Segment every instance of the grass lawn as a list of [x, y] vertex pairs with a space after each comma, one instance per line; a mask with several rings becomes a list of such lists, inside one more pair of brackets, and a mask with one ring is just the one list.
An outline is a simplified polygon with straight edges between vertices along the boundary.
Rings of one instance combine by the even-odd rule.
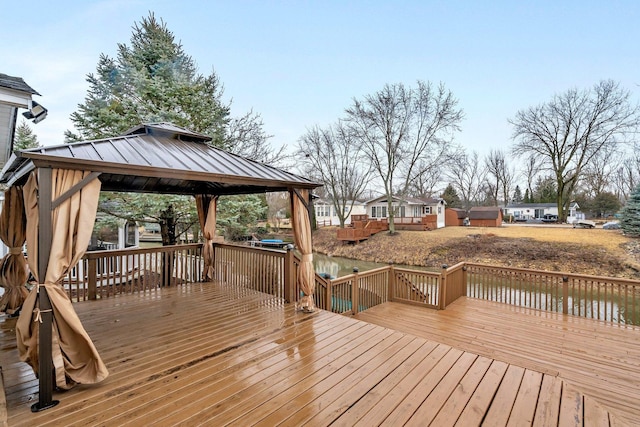
[[326, 254], [370, 261], [437, 267], [444, 264], [451, 265], [463, 261], [555, 271], [560, 271], [616, 277], [640, 278], [640, 239], [627, 238], [619, 230], [589, 229], [575, 229], [571, 227], [556, 225], [534, 226], [511, 225], [496, 228], [474, 227], [447, 227], [432, 231], [399, 231], [395, 236], [382, 232], [357, 245], [339, 242], [336, 238], [336, 227], [321, 228], [314, 233], [314, 250]]

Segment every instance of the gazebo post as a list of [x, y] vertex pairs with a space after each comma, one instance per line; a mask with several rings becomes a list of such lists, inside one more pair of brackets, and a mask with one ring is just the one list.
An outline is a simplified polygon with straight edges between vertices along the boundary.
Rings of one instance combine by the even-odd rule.
[[[39, 401], [31, 406], [31, 412], [37, 412], [56, 406], [60, 401], [53, 400], [54, 378], [54, 372], [52, 356], [52, 308], [45, 286], [38, 286], [39, 306], [41, 321], [39, 325], [38, 365], [39, 379]], [[51, 248], [52, 238], [52, 168], [38, 168], [38, 209], [39, 213], [38, 248], [38, 283], [44, 283], [48, 265]]]

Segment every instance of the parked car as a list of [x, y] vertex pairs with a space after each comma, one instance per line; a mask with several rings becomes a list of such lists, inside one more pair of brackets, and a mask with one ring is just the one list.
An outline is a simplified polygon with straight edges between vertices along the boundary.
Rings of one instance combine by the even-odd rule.
[[607, 229], [611, 230], [616, 229], [620, 229], [620, 223], [617, 221], [612, 221], [604, 224], [603, 225], [603, 229]]
[[573, 228], [595, 228], [596, 224], [592, 221], [583, 219], [584, 220], [578, 220], [573, 223]]
[[554, 214], [546, 214], [540, 219], [544, 222], [548, 222], [549, 223], [554, 222], [554, 223], [558, 221], [558, 216]]

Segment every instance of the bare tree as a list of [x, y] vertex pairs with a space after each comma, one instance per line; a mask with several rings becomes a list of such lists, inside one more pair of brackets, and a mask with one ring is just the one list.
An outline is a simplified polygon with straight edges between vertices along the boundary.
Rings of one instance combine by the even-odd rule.
[[640, 183], [640, 148], [636, 142], [631, 153], [627, 153], [623, 161], [618, 166], [613, 175], [613, 184], [617, 195], [621, 201], [627, 200], [635, 189]]
[[515, 172], [514, 168], [509, 166], [504, 151], [500, 150], [491, 150], [489, 154], [485, 158], [485, 166], [487, 173], [487, 179], [491, 184], [492, 192], [492, 196], [497, 207], [500, 195], [505, 205], [508, 204], [512, 187], [514, 182]]
[[533, 195], [534, 184], [538, 175], [541, 171], [541, 167], [534, 156], [529, 156], [525, 165], [525, 169], [524, 173], [527, 184], [527, 193], [531, 199]]
[[276, 150], [267, 141], [273, 136], [264, 133], [262, 117], [258, 114], [251, 111], [244, 115], [229, 120], [227, 125], [225, 142], [224, 148], [238, 155], [260, 162], [268, 164], [281, 166], [286, 159], [285, 150], [285, 145]]
[[351, 213], [354, 203], [363, 193], [368, 182], [371, 171], [370, 164], [365, 159], [361, 145], [355, 141], [350, 129], [340, 120], [330, 128], [322, 129], [317, 126], [309, 130], [300, 140], [298, 146], [297, 156], [308, 168], [318, 174], [325, 187], [334, 207], [342, 228]]
[[420, 198], [431, 197], [436, 193], [435, 188], [440, 184], [442, 184], [442, 177], [440, 173], [442, 166], [441, 162], [429, 162], [431, 163], [422, 162], [416, 169], [415, 176], [411, 179], [410, 186], [408, 190], [408, 194], [413, 197]]
[[267, 210], [267, 216], [269, 223], [273, 225], [277, 231], [279, 231], [282, 220], [286, 218], [289, 213], [290, 216], [290, 198], [288, 192], [267, 192], [265, 195], [268, 209]]
[[562, 94], [556, 95], [549, 102], [524, 110], [520, 110], [510, 122], [514, 127], [513, 139], [517, 142], [513, 148], [513, 154], [530, 156], [552, 171], [557, 185], [557, 196], [556, 200], [560, 221], [566, 220], [566, 209], [578, 181], [584, 171], [585, 166], [590, 163], [598, 151], [607, 150], [621, 142], [625, 142], [627, 137], [635, 132], [639, 124], [638, 107], [629, 104], [630, 93], [620, 88], [618, 84], [609, 79], [596, 84], [591, 90], [582, 90], [572, 89]]
[[584, 172], [581, 181], [581, 185], [589, 196], [593, 198], [608, 190], [611, 186], [615, 170], [621, 162], [620, 157], [620, 153], [615, 149], [607, 150], [601, 150], [592, 158], [591, 162], [585, 165]]
[[467, 210], [474, 204], [478, 202], [479, 196], [485, 192], [484, 184], [486, 176], [486, 170], [478, 158], [478, 153], [474, 151], [471, 155], [464, 152], [450, 158], [447, 170], [447, 174], [451, 182], [451, 184], [460, 196], [464, 205]]
[[453, 133], [458, 130], [463, 116], [462, 110], [457, 107], [458, 102], [450, 91], [446, 90], [443, 84], [433, 88], [431, 83], [417, 82], [417, 88], [407, 88], [402, 84], [385, 85], [382, 90], [372, 95], [367, 95], [361, 100], [354, 100], [353, 105], [346, 110], [347, 119], [356, 133], [359, 142], [363, 147], [369, 161], [380, 178], [388, 202], [389, 232], [394, 233], [394, 210], [392, 204], [395, 189], [400, 197], [406, 195], [414, 179], [420, 175], [421, 166], [436, 164], [444, 159], [450, 148]]

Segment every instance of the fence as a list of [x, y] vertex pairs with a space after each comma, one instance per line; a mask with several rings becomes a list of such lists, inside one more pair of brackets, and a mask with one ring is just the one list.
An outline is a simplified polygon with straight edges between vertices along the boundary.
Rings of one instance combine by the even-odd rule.
[[[462, 296], [629, 325], [640, 325], [640, 281], [468, 263], [461, 263], [438, 272], [420, 271], [388, 266], [365, 272], [358, 272], [333, 280], [327, 280], [317, 275], [314, 297], [319, 308], [339, 313], [354, 314], [388, 301], [419, 305], [435, 309], [443, 309]], [[200, 280], [203, 266], [201, 244], [191, 244], [166, 247], [88, 252], [69, 273], [63, 283], [72, 301], [103, 298], [125, 293], [144, 292], [163, 286], [171, 286]], [[271, 294], [290, 302], [297, 301], [301, 295], [296, 283], [298, 261], [292, 251], [287, 251], [226, 244], [214, 244], [215, 279], [229, 285]]]
[[478, 264], [466, 263], [467, 287], [467, 296], [524, 307], [555, 312], [623, 324], [640, 325], [640, 281], [557, 272], [490, 266]]
[[291, 283], [288, 270], [292, 270], [291, 266], [287, 269], [287, 251], [225, 244], [214, 244], [215, 264], [215, 278], [220, 281], [233, 286], [240, 286], [277, 296], [291, 301], [290, 291], [286, 289], [285, 283]]
[[88, 252], [69, 272], [63, 281], [63, 285], [72, 301], [90, 300], [109, 297], [122, 294], [148, 291], [163, 286], [169, 286], [201, 280], [202, 264], [202, 244], [191, 244], [151, 248], [137, 248]]

